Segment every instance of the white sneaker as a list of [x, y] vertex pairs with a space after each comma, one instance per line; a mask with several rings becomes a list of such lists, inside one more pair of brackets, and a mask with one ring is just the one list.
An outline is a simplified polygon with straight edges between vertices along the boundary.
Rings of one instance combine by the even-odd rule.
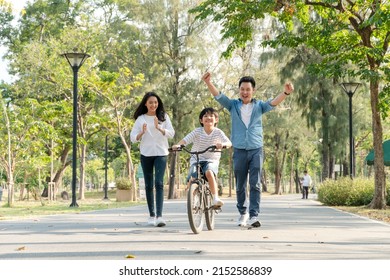
[[260, 227], [261, 225], [260, 221], [259, 221], [257, 216], [254, 216], [250, 218], [248, 223], [249, 223], [250, 226], [255, 227]]
[[161, 217], [157, 217], [155, 224], [155, 226], [160, 227], [164, 227], [166, 224], [163, 218]]
[[148, 218], [147, 224], [151, 226], [155, 226], [156, 225], [156, 221], [155, 217], [149, 217], [149, 220]]
[[249, 217], [249, 215], [250, 214], [246, 213], [242, 215], [241, 214], [237, 222], [237, 225], [240, 226], [246, 226], [246, 223]]
[[214, 201], [214, 206], [219, 207], [223, 206], [224, 204], [224, 202], [218, 198], [215, 198]]

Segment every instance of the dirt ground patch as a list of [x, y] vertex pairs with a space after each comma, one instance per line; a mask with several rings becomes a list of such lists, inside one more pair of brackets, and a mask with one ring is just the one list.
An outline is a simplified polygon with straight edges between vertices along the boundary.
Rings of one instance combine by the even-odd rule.
[[360, 207], [348, 207], [342, 206], [344, 207], [339, 206], [341, 207], [336, 207], [336, 208], [341, 210], [347, 212], [366, 217], [375, 220], [381, 221], [386, 223], [390, 223], [390, 209], [380, 210], [374, 209], [370, 209], [364, 206]]

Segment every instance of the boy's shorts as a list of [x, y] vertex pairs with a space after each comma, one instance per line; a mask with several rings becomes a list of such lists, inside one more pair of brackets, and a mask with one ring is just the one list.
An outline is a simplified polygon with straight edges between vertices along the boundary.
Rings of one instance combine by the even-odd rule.
[[[214, 173], [215, 177], [218, 173], [218, 171], [219, 163], [213, 162], [201, 161], [200, 163], [201, 169], [201, 173], [204, 174], [207, 170], [211, 170]], [[194, 178], [198, 177], [197, 176], [196, 165], [196, 163], [195, 163], [190, 166], [189, 171], [187, 178], [187, 183], [191, 177]]]

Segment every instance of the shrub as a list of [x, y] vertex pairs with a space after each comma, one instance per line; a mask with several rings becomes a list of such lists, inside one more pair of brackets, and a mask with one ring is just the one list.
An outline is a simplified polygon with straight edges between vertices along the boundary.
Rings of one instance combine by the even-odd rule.
[[130, 190], [132, 188], [131, 181], [130, 182], [129, 178], [124, 177], [120, 177], [115, 180], [117, 190]]
[[[375, 188], [373, 179], [356, 178], [352, 180], [348, 177], [344, 177], [338, 180], [333, 180], [329, 179], [325, 181], [318, 186], [318, 200], [323, 203], [330, 206], [361, 206], [368, 205], [372, 200], [374, 196]], [[389, 181], [387, 181], [386, 190], [387, 195], [386, 198], [386, 204], [390, 207], [390, 186]]]
[[364, 179], [360, 179], [354, 179], [352, 188], [349, 190], [349, 194], [348, 198], [346, 202], [346, 206], [358, 206], [367, 205], [372, 201], [374, 194], [374, 183], [372, 180]]
[[[368, 179], [356, 178], [353, 181], [350, 177], [345, 177], [338, 180], [327, 180], [320, 184], [318, 188], [318, 200], [327, 205], [334, 206], [360, 206], [369, 204], [373, 198], [374, 192], [374, 184], [373, 180]], [[386, 199], [389, 200], [389, 195]]]
[[386, 201], [388, 206], [390, 206], [390, 186], [387, 186], [386, 190], [387, 194]]
[[347, 191], [351, 186], [351, 182], [343, 178], [337, 181], [329, 179], [325, 181], [318, 186], [318, 200], [327, 205], [333, 206], [340, 205], [345, 205], [346, 201], [348, 197]]

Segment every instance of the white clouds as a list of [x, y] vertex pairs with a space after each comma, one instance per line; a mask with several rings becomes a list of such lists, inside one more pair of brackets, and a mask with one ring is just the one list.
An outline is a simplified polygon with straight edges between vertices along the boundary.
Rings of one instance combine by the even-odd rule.
[[22, 9], [28, 1], [29, 0], [11, 0], [13, 9], [15, 15], [19, 14]]

